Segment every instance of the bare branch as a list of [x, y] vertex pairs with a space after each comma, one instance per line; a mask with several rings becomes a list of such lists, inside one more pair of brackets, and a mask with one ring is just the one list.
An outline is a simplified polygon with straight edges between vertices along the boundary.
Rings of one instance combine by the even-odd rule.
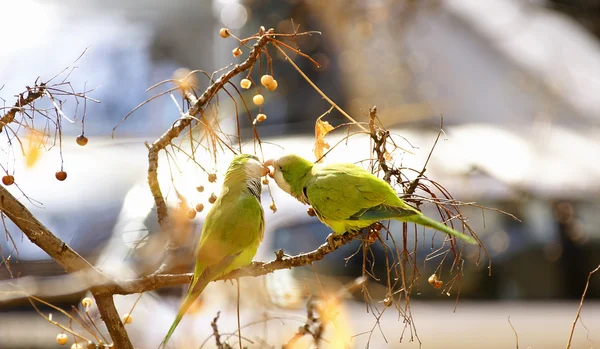
[[[29, 239], [33, 243], [42, 249], [66, 271], [70, 273], [81, 272], [86, 282], [93, 284], [102, 284], [108, 281], [106, 277], [97, 269], [64, 242], [47, 229], [43, 224], [32, 215], [30, 211], [11, 194], [4, 187], [0, 186], [0, 209], [7, 217], [13, 221]], [[93, 288], [92, 292], [98, 304], [102, 318], [105, 322], [116, 347], [124, 349], [134, 349], [124, 328], [113, 302], [112, 296], [100, 295]]]
[[10, 123], [14, 120], [16, 113], [23, 110], [23, 107], [28, 105], [32, 103], [36, 100], [44, 96], [46, 88], [45, 83], [41, 83], [40, 85], [35, 87], [35, 89], [28, 89], [27, 97], [22, 95], [24, 94], [20, 94], [18, 100], [10, 110], [0, 118], [0, 132], [2, 131], [2, 127]]
[[102, 275], [98, 270], [65, 243], [46, 228], [40, 221], [36, 219], [26, 207], [21, 203], [8, 191], [4, 187], [0, 186], [0, 210], [23, 231], [30, 241], [38, 246], [57, 262], [65, 271], [71, 273], [88, 269], [94, 271], [92, 274]]
[[[217, 280], [223, 280], [234, 279], [242, 277], [255, 277], [265, 275], [273, 272], [277, 270], [286, 269], [308, 265], [323, 258], [328, 254], [336, 250], [340, 247], [350, 242], [358, 233], [347, 233], [343, 235], [330, 235], [325, 243], [320, 246], [316, 250], [290, 257], [285, 257], [281, 254], [274, 260], [267, 263], [260, 262], [256, 262], [249, 266], [235, 270], [228, 274], [221, 277]], [[149, 291], [168, 286], [183, 284], [189, 284], [193, 275], [191, 272], [186, 274], [155, 274], [136, 279], [119, 282], [98, 287], [99, 291], [106, 294], [131, 294]]]
[[[168, 234], [172, 228], [168, 213], [167, 205], [162, 193], [158, 179], [158, 156], [160, 151], [164, 149], [187, 128], [196, 115], [198, 115], [203, 107], [208, 104], [217, 93], [221, 89], [236, 75], [247, 70], [252, 67], [260, 55], [262, 49], [269, 41], [269, 35], [273, 33], [273, 30], [269, 30], [262, 36], [258, 40], [251, 50], [247, 59], [242, 63], [236, 66], [222, 75], [208, 87], [195, 104], [162, 135], [153, 143], [149, 146], [148, 163], [149, 161], [148, 174], [148, 181], [157, 209], [158, 221], [162, 231]], [[174, 241], [171, 238], [166, 247], [167, 258], [158, 270], [157, 273], [168, 270], [171, 263], [172, 251], [177, 248]]]

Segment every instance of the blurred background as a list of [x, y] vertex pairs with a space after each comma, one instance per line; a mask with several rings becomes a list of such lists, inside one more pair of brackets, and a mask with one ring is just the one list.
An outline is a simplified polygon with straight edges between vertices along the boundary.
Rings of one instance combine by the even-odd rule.
[[[97, 87], [90, 95], [102, 103], [87, 103], [85, 131], [91, 142], [84, 148], [74, 144], [82, 125], [63, 124], [63, 158], [69, 180], [57, 183], [53, 173], [61, 167], [57, 149], [42, 154], [34, 167], [27, 167], [22, 159], [3, 151], [0, 160], [32, 202], [10, 187], [44, 224], [83, 255], [113, 276], [125, 279], [153, 271], [160, 260], [156, 247], [161, 245], [153, 204], [146, 185], [147, 150], [143, 143], [158, 138], [180, 115], [172, 100], [165, 96], [139, 109], [111, 135], [113, 127], [136, 106], [154, 94], [145, 90], [181, 68], [211, 72], [246, 58], [231, 55], [238, 42], [219, 37], [219, 29], [227, 26], [238, 38], [253, 35], [261, 25], [286, 33], [295, 29], [322, 31], [322, 35], [296, 37], [298, 46], [322, 65], [320, 69], [295, 54], [294, 61], [328, 96], [359, 121], [368, 121], [368, 108], [376, 104], [381, 121], [412, 154], [395, 153], [396, 163], [421, 170], [438, 134], [442, 115], [444, 132], [427, 166], [427, 176], [442, 184], [456, 199], [506, 211], [520, 219], [470, 206], [461, 209], [486, 246], [490, 257], [476, 248], [465, 250], [459, 302], [455, 310], [457, 288], [447, 297], [426, 282], [441, 261], [437, 258], [424, 263], [442, 237], [422, 230], [417, 257], [421, 277], [412, 293], [412, 316], [423, 348], [503, 348], [515, 346], [513, 325], [523, 347], [552, 348], [564, 347], [589, 272], [600, 263], [600, 86], [600, 4], [590, 0], [514, 0], [220, 1], [4, 0], [0, 3], [5, 28], [0, 34], [3, 50], [0, 60], [0, 95], [6, 107], [39, 76], [43, 82], [58, 73], [88, 49], [68, 78], [76, 91]], [[44, 252], [29, 242], [10, 221], [6, 223], [9, 234], [0, 234], [0, 246], [4, 262], [0, 268], [0, 348], [55, 348], [58, 330], [34, 311], [28, 301], [10, 294], [19, 283], [55, 280], [51, 287], [40, 290], [43, 298], [69, 311], [85, 295]], [[263, 338], [248, 347], [277, 347], [291, 337], [305, 317], [304, 291], [336, 290], [361, 274], [362, 252], [345, 262], [361, 245], [356, 241], [310, 267], [243, 281], [242, 324], [278, 317], [293, 320], [269, 321], [242, 332], [250, 338]], [[290, 150], [312, 157], [315, 120], [330, 107], [281, 57], [274, 54], [273, 69], [280, 88], [265, 95], [264, 112], [269, 119], [258, 127], [268, 155]], [[299, 204], [272, 186], [262, 188], [267, 224], [266, 238], [255, 260], [270, 260], [278, 248], [291, 255], [316, 249], [330, 232]], [[367, 312], [361, 293], [347, 294], [339, 309], [343, 319], [336, 327], [356, 336], [351, 347], [398, 348], [420, 346], [407, 332], [399, 342], [405, 325], [393, 308], [381, 317], [381, 328], [374, 331], [375, 317]], [[237, 329], [235, 317], [235, 286], [220, 282], [209, 287], [198, 310], [185, 319], [173, 344], [197, 348], [212, 332], [209, 323], [220, 309], [222, 332]], [[156, 347], [175, 314], [185, 287], [174, 287], [144, 295], [133, 313], [136, 319], [128, 328], [136, 347]], [[591, 280], [573, 348], [589, 348], [600, 341], [600, 274]], [[192, 165], [176, 179], [189, 203], [200, 202], [219, 188], [219, 183], [208, 183]], [[331, 153], [334, 160], [356, 162], [369, 157], [368, 140], [360, 137]], [[197, 239], [206, 209], [193, 220], [177, 220], [183, 239], [191, 245]], [[218, 112], [225, 130], [235, 129], [234, 105], [223, 97]], [[386, 274], [382, 247], [373, 244], [374, 276]], [[382, 302], [386, 289], [371, 279], [368, 287], [375, 302]], [[138, 296], [116, 297], [120, 312], [127, 313]], [[347, 121], [334, 111], [325, 118], [334, 125]], [[241, 117], [243, 134], [250, 135], [250, 122]], [[161, 172], [161, 182], [169, 186], [169, 172]], [[279, 210], [274, 214], [268, 209], [272, 197]], [[422, 207], [425, 213], [435, 217], [434, 207]], [[171, 192], [168, 202], [177, 207], [177, 198]], [[211, 169], [222, 175], [224, 168], [216, 164]], [[203, 194], [194, 189], [200, 184], [207, 186]], [[201, 88], [206, 88], [208, 80], [199, 78]], [[2, 150], [9, 146], [3, 133]], [[343, 135], [332, 135], [330, 145]], [[191, 260], [180, 271], [191, 270]], [[442, 265], [451, 268], [451, 257]], [[443, 274], [447, 283], [454, 275]]]

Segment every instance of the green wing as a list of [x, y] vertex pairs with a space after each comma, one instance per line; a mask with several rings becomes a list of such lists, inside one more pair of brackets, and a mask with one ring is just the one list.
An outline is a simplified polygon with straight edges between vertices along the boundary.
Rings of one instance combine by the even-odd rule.
[[350, 164], [333, 164], [316, 169], [311, 180], [307, 183], [306, 194], [309, 202], [320, 216], [326, 220], [342, 221], [347, 220], [376, 220], [394, 218], [400, 215], [411, 215], [418, 214], [418, 211], [400, 200], [395, 192], [386, 182], [357, 166]]

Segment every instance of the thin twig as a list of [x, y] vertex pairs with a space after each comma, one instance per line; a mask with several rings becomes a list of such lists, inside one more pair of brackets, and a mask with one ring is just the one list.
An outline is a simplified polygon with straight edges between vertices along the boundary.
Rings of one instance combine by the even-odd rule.
[[220, 311], [218, 311], [217, 314], [211, 323], [211, 326], [213, 330], [213, 333], [215, 340], [216, 347], [219, 349], [223, 349], [223, 344], [221, 343], [220, 334], [218, 328], [217, 322], [219, 318], [220, 314]]
[[508, 322], [511, 328], [515, 335], [516, 339], [516, 349], [519, 349], [519, 341], [518, 334], [512, 324], [510, 320], [510, 315], [508, 318]]
[[584, 301], [589, 285], [592, 275], [600, 270], [600, 265], [598, 265], [595, 269], [590, 272], [587, 278], [587, 280], [580, 302], [576, 315], [575, 319], [573, 322], [568, 341], [565, 349], [569, 349], [571, 347], [571, 343], [574, 333], [576, 325], [577, 322], [580, 317], [580, 315]]

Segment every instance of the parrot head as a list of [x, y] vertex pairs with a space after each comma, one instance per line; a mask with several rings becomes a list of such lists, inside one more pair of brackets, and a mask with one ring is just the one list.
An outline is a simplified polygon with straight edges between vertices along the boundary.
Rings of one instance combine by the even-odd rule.
[[261, 188], [260, 178], [270, 173], [268, 167], [262, 165], [256, 156], [248, 154], [241, 154], [234, 157], [230, 164], [224, 179], [224, 186], [227, 186], [239, 181], [245, 181], [248, 189], [260, 200]]
[[262, 165], [258, 157], [250, 154], [241, 154], [234, 157], [229, 166], [226, 176], [232, 176], [243, 173], [247, 180], [260, 180], [260, 177], [267, 175], [269, 171], [268, 167]]
[[305, 182], [313, 167], [313, 163], [297, 155], [291, 154], [275, 159], [268, 160], [263, 164], [265, 167], [272, 166], [274, 171], [268, 175], [275, 179], [278, 186], [284, 191], [302, 201], [304, 201], [303, 187]]

